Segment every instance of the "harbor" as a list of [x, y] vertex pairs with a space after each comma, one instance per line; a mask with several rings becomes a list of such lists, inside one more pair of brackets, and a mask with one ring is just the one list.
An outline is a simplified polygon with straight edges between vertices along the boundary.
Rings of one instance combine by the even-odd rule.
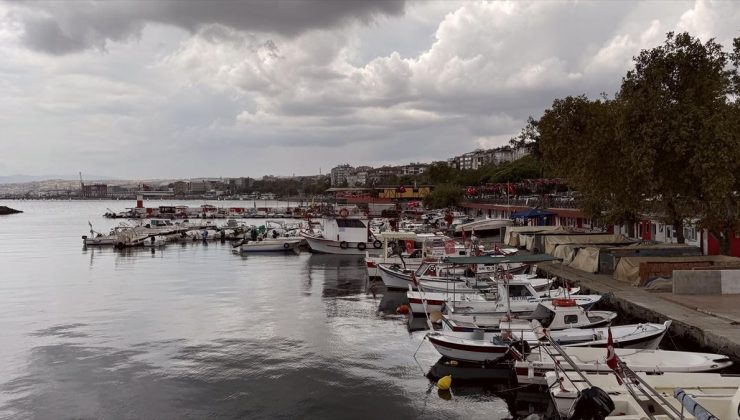
[[[379, 381], [357, 395], [356, 404], [367, 404], [362, 395], [382, 383], [392, 383], [404, 391], [382, 397], [413, 418], [420, 416], [430, 407], [449, 415], [499, 412], [502, 418], [554, 418], [561, 402], [543, 388], [556, 368], [554, 348], [572, 359], [575, 372], [606, 373], [607, 331], [621, 359], [637, 372], [725, 372], [735, 372], [738, 365], [736, 308], [717, 304], [723, 298], [670, 297], [615, 281], [610, 275], [586, 273], [551, 255], [530, 253], [526, 248], [526, 235], [538, 235], [537, 227], [517, 228], [504, 221], [456, 219], [444, 211], [425, 213], [423, 219], [371, 220], [338, 206], [332, 216], [301, 220], [230, 219], [220, 220], [132, 219], [141, 238], [124, 246], [80, 243], [81, 214], [101, 230], [120, 228], [121, 219], [107, 219], [101, 212], [109, 203], [87, 202], [62, 203], [38, 201], [23, 209], [27, 224], [2, 218], [4, 253], [8, 257], [4, 315], [9, 318], [9, 338], [18, 343], [21, 323], [37, 325], [28, 344], [41, 341], [50, 358], [74, 369], [81, 352], [92, 355], [98, 347], [101, 367], [111, 363], [104, 358], [136, 347], [143, 350], [114, 363], [132, 366], [133, 371], [99, 372], [73, 388], [89, 392], [123, 374], [154, 375], [163, 368], [170, 388], [185, 380], [196, 380], [203, 392], [228, 392], [209, 389], [208, 378], [240, 382], [246, 377], [259, 378], [263, 385], [278, 386], [281, 377], [296, 386], [295, 375], [308, 375], [305, 386], [321, 392], [334, 392], [322, 382], [330, 378], [356, 390], [353, 374]], [[52, 222], [61, 234], [51, 264], [20, 272], [16, 267], [28, 267], [24, 256], [42, 240], [34, 224]], [[29, 408], [23, 389], [6, 384], [2, 412], [20, 414]], [[65, 376], [42, 364], [34, 377], [20, 369], [4, 374], [51, 385]], [[31, 299], [20, 285], [30, 278], [43, 278], [49, 294]], [[116, 305], [97, 298], [134, 281], [136, 285]], [[129, 331], [124, 325], [152, 317], [155, 310], [165, 324]], [[48, 270], [70, 272], [80, 281], [52, 286]], [[493, 227], [500, 235], [478, 240], [474, 227]], [[287, 399], [285, 410], [311, 410], [309, 402]], [[84, 278], [97, 278], [98, 287], [79, 296], [74, 290], [84, 286]], [[167, 314], [198, 313], [199, 321], [170, 319]], [[244, 381], [244, 395], [235, 399], [253, 401], [254, 385]], [[22, 353], [10, 348], [3, 350], [5, 360], [15, 361]], [[21, 307], [38, 308], [22, 319], [13, 314]], [[701, 302], [714, 312], [690, 309], [690, 302]], [[338, 404], [337, 412], [354, 412], [348, 405]], [[548, 333], [537, 332], [538, 320], [548, 327]], [[389, 250], [403, 248], [401, 260]], [[126, 391], [146, 400], [135, 387]], [[525, 247], [510, 245], [515, 236]], [[216, 373], [229, 365], [230, 374]], [[34, 401], [46, 398], [34, 391]], [[442, 383], [451, 379], [451, 392]], [[187, 271], [189, 281], [178, 280]], [[445, 227], [445, 217], [454, 225]]]

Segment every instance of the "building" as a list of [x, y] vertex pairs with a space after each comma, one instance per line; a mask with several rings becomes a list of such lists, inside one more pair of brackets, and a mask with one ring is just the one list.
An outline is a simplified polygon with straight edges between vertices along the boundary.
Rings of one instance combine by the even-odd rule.
[[381, 166], [383, 167], [371, 169], [368, 174], [368, 181], [369, 185], [388, 184], [396, 178], [402, 175], [400, 167], [390, 166]]
[[527, 148], [513, 148], [509, 146], [505, 146], [493, 149], [479, 149], [448, 159], [447, 162], [448, 166], [460, 170], [476, 170], [491, 164], [497, 165], [502, 163], [516, 160], [530, 153]]
[[177, 181], [173, 183], [172, 184], [172, 190], [175, 195], [178, 196], [186, 195], [188, 192], [188, 185], [186, 182], [182, 181]]
[[81, 189], [81, 196], [85, 198], [108, 198], [108, 188], [107, 184], [87, 184], [89, 185], [82, 184]]
[[191, 181], [190, 184], [190, 193], [193, 194], [204, 194], [210, 189], [210, 185], [208, 181], [202, 180], [198, 181]]
[[348, 182], [347, 178], [352, 174], [353, 167], [348, 164], [343, 164], [345, 165], [340, 165], [331, 169], [331, 186], [335, 187], [343, 185]]
[[412, 163], [400, 167], [401, 174], [405, 176], [414, 176], [422, 174], [429, 168], [430, 164], [420, 163]]

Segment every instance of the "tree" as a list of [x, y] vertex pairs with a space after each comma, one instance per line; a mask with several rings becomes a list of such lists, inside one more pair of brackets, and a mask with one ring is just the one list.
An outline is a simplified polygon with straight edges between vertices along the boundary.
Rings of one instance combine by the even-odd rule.
[[541, 160], [542, 156], [540, 148], [540, 142], [539, 121], [530, 116], [527, 121], [527, 125], [522, 129], [520, 133], [509, 141], [510, 145], [515, 148], [527, 148], [532, 156], [534, 156], [537, 160]]
[[703, 43], [686, 33], [676, 35], [669, 33], [664, 45], [640, 53], [635, 59], [635, 68], [627, 73], [614, 99], [590, 100], [584, 96], [556, 100], [538, 121], [539, 145], [548, 167], [562, 175], [582, 194], [582, 208], [594, 217], [614, 222], [631, 222], [641, 213], [655, 214], [674, 227], [678, 242], [684, 243], [683, 227], [686, 220], [697, 219], [700, 227], [707, 228], [719, 241], [723, 253], [729, 253], [729, 239], [732, 231], [738, 228], [740, 216], [740, 110], [736, 100], [739, 86], [740, 40], [735, 40], [733, 54], [727, 54], [713, 39]]
[[676, 35], [669, 33], [664, 45], [648, 50], [643, 50], [635, 59], [635, 68], [626, 74], [617, 98], [622, 108], [620, 134], [631, 151], [632, 157], [640, 164], [632, 168], [643, 181], [651, 205], [647, 208], [663, 216], [665, 222], [672, 224], [680, 243], [684, 242], [683, 231], [684, 221], [697, 215], [702, 226], [721, 236], [721, 231], [737, 224], [738, 159], [740, 155], [740, 131], [738, 131], [737, 104], [729, 99], [735, 92], [737, 69], [728, 67], [730, 56], [712, 39], [704, 43], [686, 33]]
[[451, 184], [441, 184], [436, 186], [432, 192], [423, 199], [424, 205], [429, 208], [437, 208], [454, 207], [459, 205], [463, 198], [463, 189], [459, 186]]

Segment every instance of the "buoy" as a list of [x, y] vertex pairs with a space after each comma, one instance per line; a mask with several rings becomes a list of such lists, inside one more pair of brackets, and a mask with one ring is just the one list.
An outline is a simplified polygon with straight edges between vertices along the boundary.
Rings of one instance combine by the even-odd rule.
[[448, 375], [443, 377], [438, 380], [437, 385], [438, 389], [445, 391], [450, 389], [452, 381], [452, 379], [451, 375]]
[[409, 306], [404, 304], [400, 305], [396, 308], [396, 313], [399, 314], [408, 314], [409, 312]]

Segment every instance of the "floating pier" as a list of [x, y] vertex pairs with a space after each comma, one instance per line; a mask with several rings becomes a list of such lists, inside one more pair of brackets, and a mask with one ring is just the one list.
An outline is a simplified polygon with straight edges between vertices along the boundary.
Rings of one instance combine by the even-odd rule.
[[650, 322], [661, 322], [672, 319], [671, 332], [674, 336], [688, 337], [697, 344], [714, 352], [726, 355], [736, 361], [740, 361], [740, 295], [678, 295], [668, 292], [653, 292], [616, 280], [610, 275], [589, 273], [556, 263], [539, 263], [538, 269], [550, 276], [556, 276], [560, 279], [580, 287], [584, 293], [602, 294], [605, 302], [617, 308], [619, 312]]

